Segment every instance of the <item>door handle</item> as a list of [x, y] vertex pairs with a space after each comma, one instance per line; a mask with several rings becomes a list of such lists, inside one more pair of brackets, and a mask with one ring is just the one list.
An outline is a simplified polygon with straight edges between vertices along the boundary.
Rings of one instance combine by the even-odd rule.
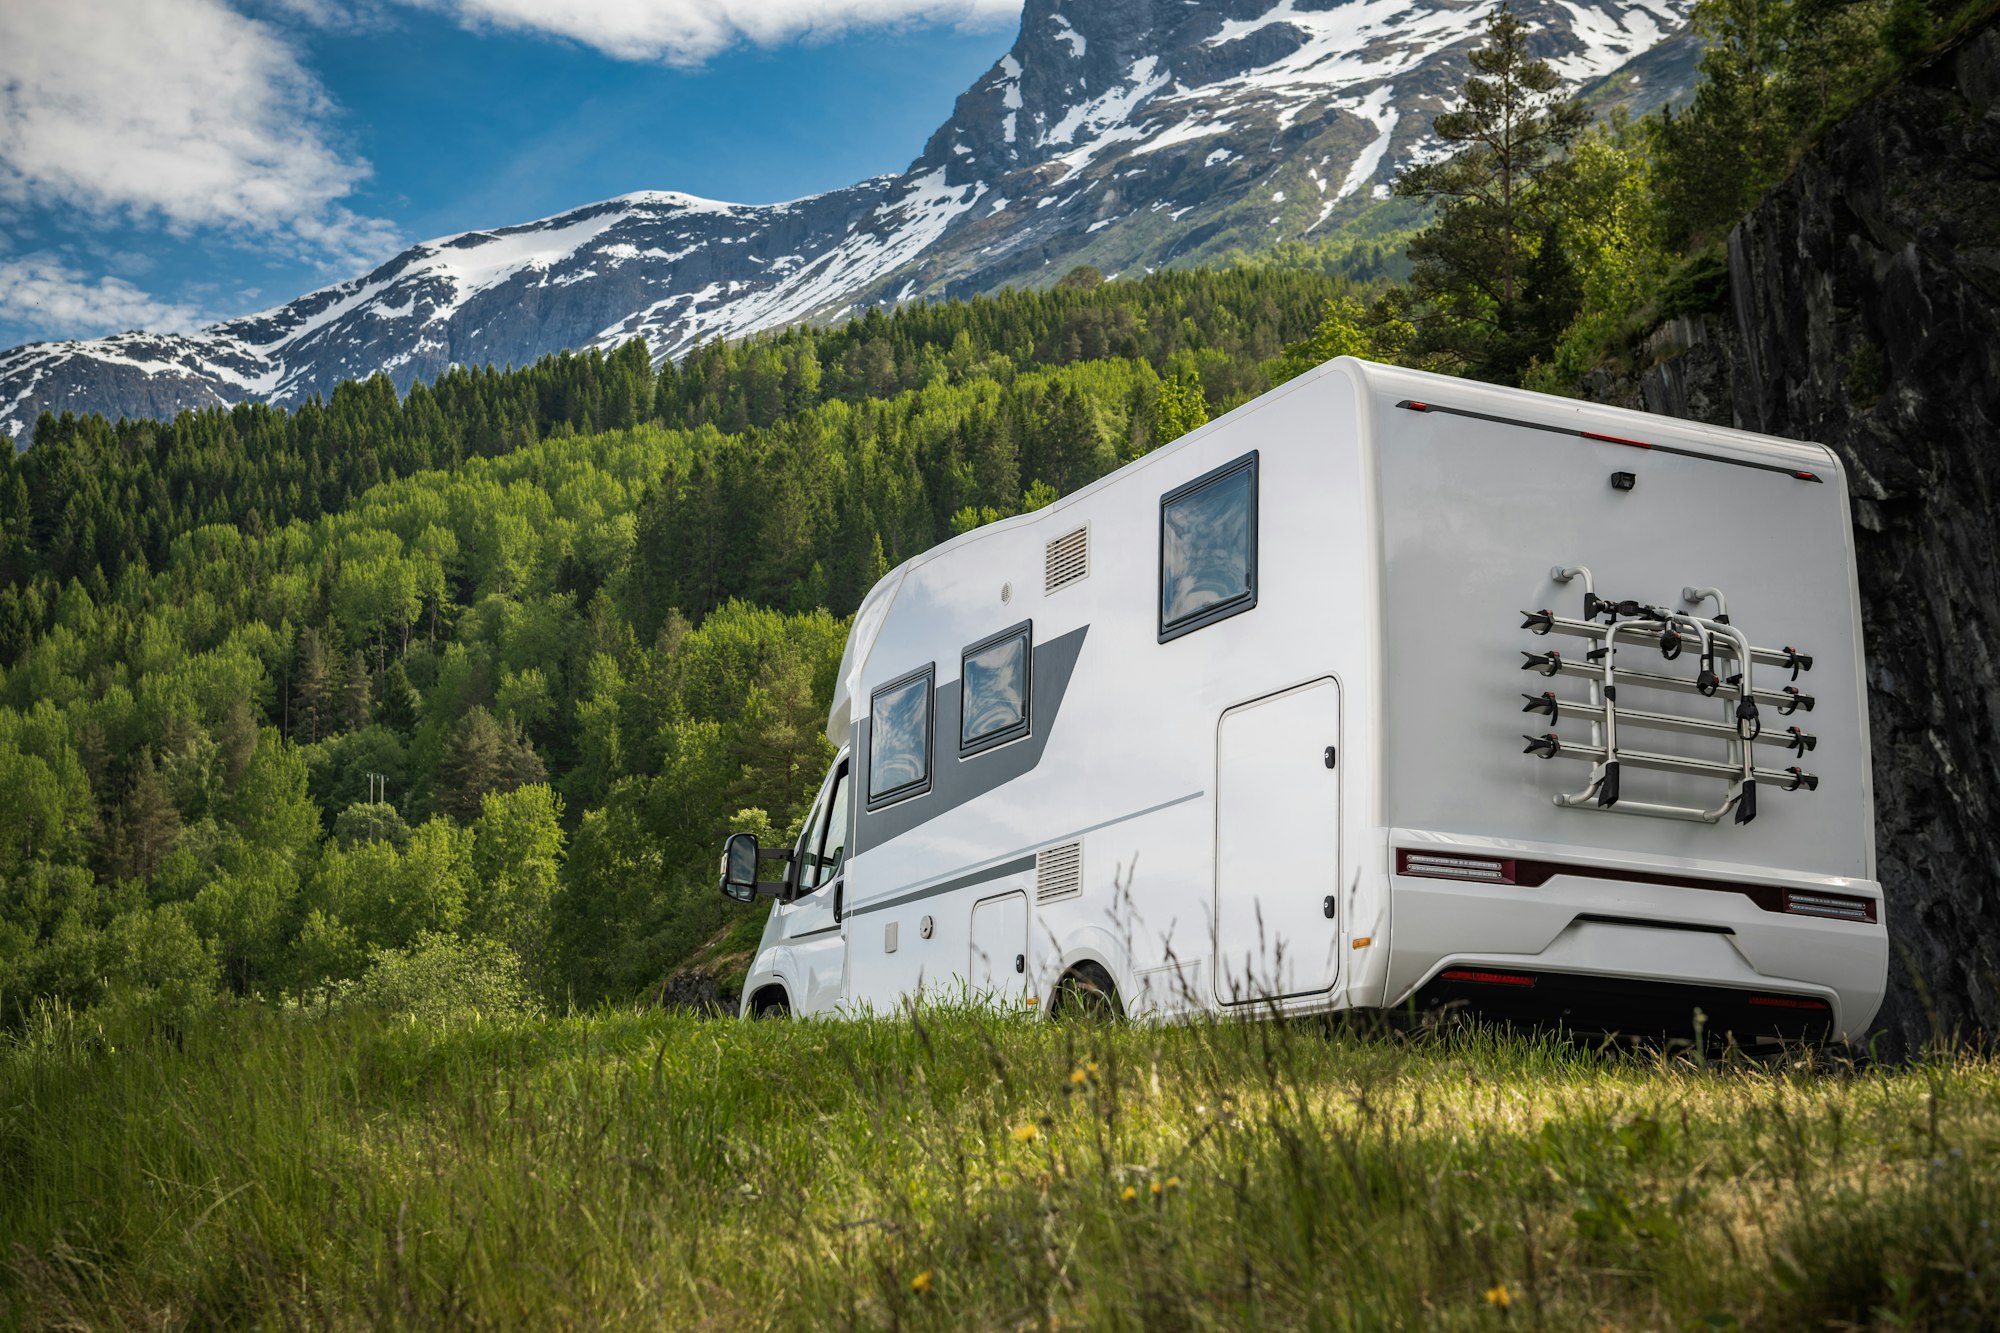
[[1017, 954], [1014, 963], [1015, 971], [1019, 974], [1025, 974], [1025, 954]]
[[844, 893], [844, 878], [835, 882], [833, 894], [832, 907], [833, 920], [837, 925], [843, 920]]
[[1337, 756], [1337, 747], [1330, 745], [1325, 747], [1324, 756], [1325, 767], [1330, 770], [1336, 768]]

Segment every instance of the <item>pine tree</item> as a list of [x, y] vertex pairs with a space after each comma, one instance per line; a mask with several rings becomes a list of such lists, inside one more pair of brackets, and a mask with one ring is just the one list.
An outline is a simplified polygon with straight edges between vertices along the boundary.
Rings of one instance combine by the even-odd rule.
[[1535, 262], [1560, 213], [1565, 151], [1588, 123], [1588, 111], [1564, 93], [1554, 68], [1529, 54], [1527, 26], [1504, 4], [1488, 21], [1486, 44], [1469, 55], [1475, 73], [1467, 79], [1462, 106], [1436, 116], [1433, 129], [1440, 140], [1462, 146], [1451, 158], [1410, 168], [1396, 180], [1395, 193], [1438, 206], [1436, 220], [1411, 242], [1412, 286], [1432, 303], [1443, 324], [1433, 330], [1434, 340], [1465, 358], [1475, 374], [1514, 381], [1536, 351], [1534, 332], [1567, 323], [1567, 312], [1548, 313], [1538, 307], [1557, 295], [1538, 288]]
[[364, 654], [358, 650], [352, 654], [341, 695], [341, 713], [349, 730], [360, 730], [368, 726], [372, 711], [372, 677]]
[[379, 722], [401, 734], [407, 735], [415, 729], [421, 705], [420, 697], [414, 688], [402, 660], [398, 659], [391, 662], [384, 676], [377, 715]]
[[318, 631], [308, 628], [300, 632], [293, 676], [292, 687], [309, 742], [318, 742], [323, 724], [331, 722], [332, 687], [323, 646]]
[[1072, 385], [1067, 385], [1054, 396], [1045, 414], [1042, 427], [1045, 443], [1041, 453], [1048, 471], [1048, 478], [1060, 494], [1069, 494], [1101, 476], [1107, 470], [1108, 452], [1103, 424], [1093, 400]]
[[502, 773], [502, 729], [485, 707], [475, 706], [466, 713], [448, 740], [436, 770], [434, 804], [439, 811], [465, 824], [478, 816], [483, 795], [498, 788]]
[[[1704, 44], [1693, 102], [1678, 116], [1669, 107], [1661, 116], [1655, 180], [1668, 243], [1678, 248], [1718, 241], [1788, 167], [1796, 129], [1783, 90], [1785, 67], [1807, 36], [1797, 25], [1808, 9], [1833, 10], [1841, 6], [1803, 6], [1788, 0], [1709, 0], [1696, 8], [1691, 24]], [[1808, 105], [1796, 110], [1815, 122], [1829, 111], [1826, 84], [1866, 83], [1835, 54], [1821, 52], [1829, 72], [1812, 71], [1794, 91], [1807, 94]]]
[[135, 771], [133, 788], [124, 805], [119, 822], [117, 858], [117, 870], [122, 877], [149, 879], [172, 850], [181, 830], [180, 817], [150, 752], [142, 752]]
[[258, 736], [258, 727], [248, 701], [240, 699], [233, 702], [214, 731], [219, 761], [226, 784], [232, 788], [240, 781], [254, 754]]
[[502, 726], [485, 707], [476, 706], [469, 710], [449, 739], [436, 769], [434, 804], [438, 810], [467, 825], [479, 816], [484, 798], [488, 793], [503, 793], [546, 780], [546, 767], [514, 718]]

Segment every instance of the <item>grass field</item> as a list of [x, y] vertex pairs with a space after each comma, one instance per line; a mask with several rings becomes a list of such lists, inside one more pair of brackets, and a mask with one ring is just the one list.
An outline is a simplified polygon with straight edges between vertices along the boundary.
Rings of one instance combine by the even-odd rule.
[[901, 1021], [746, 1023], [647, 1013], [437, 1029], [355, 1013], [325, 1018], [243, 1010], [175, 1037], [132, 1037], [52, 1015], [0, 1052], [0, 1317], [20, 1326], [466, 1326], [1495, 1329], [1963, 1328], [2000, 1325], [2000, 1066], [1964, 1055], [1886, 1071], [1829, 1062], [1707, 1064], [1607, 1054], [1486, 1034], [1370, 1038], [1298, 1024], [1098, 1027], [936, 1011]]

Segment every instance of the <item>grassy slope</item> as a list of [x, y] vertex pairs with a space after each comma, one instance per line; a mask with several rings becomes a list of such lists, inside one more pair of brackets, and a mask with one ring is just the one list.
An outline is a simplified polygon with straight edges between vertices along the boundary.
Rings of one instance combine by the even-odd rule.
[[202, 1025], [181, 1044], [87, 1035], [77, 1023], [46, 1023], [0, 1055], [0, 1318], [32, 1327], [228, 1323], [435, 1326], [475, 1323], [704, 1327], [1661, 1328], [1818, 1327], [1826, 1320], [1963, 1328], [2000, 1321], [2000, 1249], [1988, 1202], [2000, 1194], [2000, 1066], [1972, 1058], [1893, 1072], [1680, 1067], [1475, 1036], [1411, 1043], [1271, 1024], [1107, 1029], [943, 1013], [905, 1022], [758, 1024], [634, 1014], [440, 1032], [351, 1014], [321, 1021], [245, 1012]]

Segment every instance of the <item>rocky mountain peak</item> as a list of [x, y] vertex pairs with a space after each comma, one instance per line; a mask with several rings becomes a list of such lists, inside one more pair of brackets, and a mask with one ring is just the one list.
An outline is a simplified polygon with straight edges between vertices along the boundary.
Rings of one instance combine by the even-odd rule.
[[[546, 219], [422, 242], [364, 276], [189, 336], [130, 334], [99, 340], [36, 344], [0, 353], [0, 432], [23, 442], [41, 410], [165, 416], [186, 408], [258, 400], [290, 405], [348, 379], [386, 372], [400, 389], [459, 364], [522, 363], [551, 352], [645, 339], [656, 356], [678, 355], [696, 342], [809, 320], [837, 320], [869, 306], [1044, 283], [1083, 263], [1113, 275], [1206, 261], [1332, 230], [1372, 208], [1402, 164], [1437, 150], [1430, 122], [1456, 95], [1493, 0], [1027, 0], [1017, 41], [966, 93], [908, 171], [787, 204], [749, 207], [643, 190]], [[1542, 52], [1577, 87], [1644, 56], [1648, 88], [1687, 74], [1653, 49], [1682, 25], [1693, 0], [1514, 0]]]

